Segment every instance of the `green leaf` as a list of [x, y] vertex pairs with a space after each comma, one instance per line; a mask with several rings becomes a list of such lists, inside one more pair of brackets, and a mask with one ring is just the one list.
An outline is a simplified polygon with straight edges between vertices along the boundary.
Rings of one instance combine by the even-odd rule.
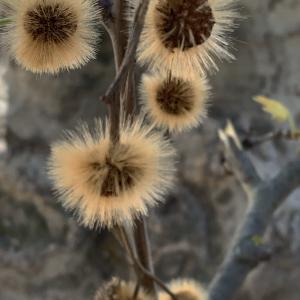
[[260, 246], [264, 244], [264, 242], [262, 236], [256, 235], [255, 235], [251, 237], [252, 242], [257, 246]]

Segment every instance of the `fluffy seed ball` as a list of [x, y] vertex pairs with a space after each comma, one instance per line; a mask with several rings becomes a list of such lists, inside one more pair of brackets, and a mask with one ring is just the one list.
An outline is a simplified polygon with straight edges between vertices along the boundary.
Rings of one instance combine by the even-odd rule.
[[[114, 278], [98, 290], [94, 298], [94, 300], [132, 300], [135, 290], [135, 285], [134, 283], [121, 281], [120, 279]], [[140, 289], [137, 297], [136, 300], [151, 300], [151, 297], [147, 295], [143, 289]]]
[[141, 91], [143, 106], [145, 111], [155, 125], [173, 132], [179, 132], [196, 127], [203, 119], [206, 115], [209, 92], [209, 87], [206, 80], [200, 77], [188, 79], [183, 79], [178, 77], [174, 77], [170, 75], [164, 76], [158, 73], [153, 75], [144, 75], [140, 91]]
[[29, 0], [25, 1], [21, 0], [2, 0], [2, 6], [7, 17], [13, 21], [6, 28], [7, 33], [5, 39], [5, 43], [8, 47], [11, 54], [16, 60], [21, 65], [26, 69], [36, 73], [56, 73], [64, 69], [73, 69], [82, 65], [95, 56], [95, 46], [98, 35], [95, 24], [100, 21], [100, 13], [95, 0]]
[[[193, 280], [181, 279], [177, 280], [173, 280], [169, 285], [170, 290], [174, 293], [177, 299], [178, 300], [206, 300], [207, 298], [207, 293], [205, 289], [197, 282]], [[172, 300], [170, 296], [164, 292], [159, 293], [159, 300]]]
[[120, 143], [112, 146], [110, 142], [108, 129], [104, 130], [100, 121], [95, 124], [95, 130], [93, 134], [84, 126], [80, 128], [78, 132], [69, 133], [66, 140], [53, 144], [50, 162], [50, 175], [59, 194], [62, 203], [67, 209], [76, 210], [81, 223], [90, 228], [101, 226], [111, 227], [118, 224], [131, 223], [136, 216], [147, 214], [147, 208], [155, 205], [170, 188], [173, 182], [175, 152], [169, 142], [151, 128], [145, 125], [140, 120], [132, 125], [123, 125], [120, 134]]
[[203, 74], [207, 71], [216, 70], [217, 66], [214, 61], [214, 58], [234, 58], [228, 51], [227, 34], [233, 30], [234, 26], [234, 22], [238, 15], [232, 6], [237, 0], [154, 0], [150, 2], [149, 9], [146, 16], [144, 29], [142, 35], [138, 51], [138, 58], [141, 63], [149, 63], [152, 68], [157, 68], [172, 72], [176, 76], [189, 77], [194, 70]]

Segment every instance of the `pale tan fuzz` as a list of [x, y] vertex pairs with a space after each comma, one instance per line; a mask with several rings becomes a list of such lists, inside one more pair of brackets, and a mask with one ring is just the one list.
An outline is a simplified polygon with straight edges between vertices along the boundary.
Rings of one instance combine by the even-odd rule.
[[155, 126], [177, 133], [197, 127], [207, 115], [207, 110], [210, 87], [209, 86], [206, 79], [197, 76], [186, 79], [178, 78], [168, 75], [163, 75], [159, 73], [155, 73], [152, 75], [144, 75], [142, 79], [142, 83], [140, 87], [140, 93], [142, 97], [142, 102], [144, 111], [148, 115]]
[[[94, 298], [94, 300], [132, 300], [135, 290], [135, 284], [132, 282], [126, 282], [116, 278], [114, 278], [98, 290]], [[141, 287], [138, 294], [136, 300], [150, 300], [152, 299]]]
[[99, 27], [101, 16], [96, 0], [5, 0], [1, 0], [1, 6], [4, 11], [5, 17], [9, 18], [13, 21], [5, 27], [5, 32], [4, 41], [12, 57], [22, 66], [27, 70], [37, 73], [58, 73], [60, 70], [77, 68], [94, 58], [96, 53], [96, 44], [99, 34], [97, 31]]
[[203, 75], [208, 71], [214, 71], [219, 70], [214, 60], [225, 59], [234, 59], [233, 55], [229, 51], [229, 35], [233, 30], [235, 26], [235, 22], [239, 15], [233, 6], [238, 0], [192, 0], [154, 0], [150, 2], [137, 54], [138, 60], [141, 64], [147, 64], [153, 69], [158, 69], [163, 71], [170, 72], [175, 76], [188, 78], [196, 72]]
[[169, 191], [172, 186], [174, 177], [174, 167], [175, 151], [168, 141], [159, 133], [155, 131], [150, 127], [142, 124], [144, 120], [140, 119], [132, 125], [122, 125], [120, 133], [120, 144], [112, 146], [109, 139], [108, 125], [104, 131], [101, 121], [96, 122], [93, 135], [84, 125], [77, 132], [69, 133], [67, 139], [53, 145], [49, 166], [51, 177], [58, 192], [60, 201], [68, 209], [76, 211], [80, 222], [89, 228], [102, 226], [109, 227], [126, 223], [132, 223], [135, 217], [147, 214], [148, 207], [152, 207], [158, 202], [163, 200], [163, 196]]
[[[194, 280], [188, 279], [179, 279], [177, 280], [173, 280], [168, 286], [170, 289], [175, 295], [177, 299], [178, 300], [207, 300], [207, 293], [205, 289], [203, 288], [201, 284]], [[167, 293], [163, 292], [162, 292], [160, 293], [159, 294], [159, 300], [172, 300], [172, 299]]]

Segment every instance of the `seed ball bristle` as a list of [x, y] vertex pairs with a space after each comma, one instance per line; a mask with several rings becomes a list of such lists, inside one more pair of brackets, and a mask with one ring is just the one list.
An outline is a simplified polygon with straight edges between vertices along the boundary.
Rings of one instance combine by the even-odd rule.
[[12, 20], [5, 28], [6, 35], [3, 40], [3, 44], [7, 45], [10, 55], [24, 68], [35, 73], [56, 73], [62, 70], [76, 69], [91, 59], [95, 57], [96, 44], [98, 40], [99, 34], [98, 30], [101, 19], [101, 10], [96, 0], [19, 0], [3, 0], [0, 2], [4, 9], [4, 16]]
[[95, 122], [94, 133], [84, 126], [77, 131], [68, 135], [67, 139], [53, 145], [49, 166], [50, 175], [59, 194], [59, 199], [66, 208], [76, 212], [80, 222], [85, 226], [90, 228], [99, 227], [111, 227], [116, 225], [131, 224], [136, 217], [147, 214], [148, 208], [153, 206], [162, 200], [173, 184], [175, 152], [169, 141], [151, 127], [144, 124], [142, 117], [132, 124], [122, 123], [120, 127], [120, 143], [111, 144], [108, 126], [104, 129], [102, 122]]
[[201, 44], [205, 42], [210, 37], [215, 21], [211, 7], [208, 5], [207, 0], [195, 0], [191, 1], [181, 0], [170, 0], [166, 1], [161, 1], [156, 7], [157, 12], [156, 27], [166, 48], [172, 50], [175, 48], [181, 48], [183, 51]]
[[155, 73], [151, 75], [144, 75], [140, 89], [142, 98], [142, 102], [144, 110], [155, 126], [165, 129], [171, 132], [179, 132], [193, 128], [198, 126], [201, 121], [206, 117], [210, 87], [209, 86], [206, 79], [197, 76], [186, 79], [173, 76], [169, 74], [165, 76], [159, 73]]

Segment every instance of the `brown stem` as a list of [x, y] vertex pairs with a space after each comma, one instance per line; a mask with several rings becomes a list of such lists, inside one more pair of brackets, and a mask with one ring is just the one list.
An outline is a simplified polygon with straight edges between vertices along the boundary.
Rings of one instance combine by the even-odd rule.
[[[106, 29], [109, 34], [112, 44], [114, 55], [116, 73], [118, 77], [120, 66], [121, 66], [125, 55], [128, 37], [127, 36], [123, 29], [127, 27], [126, 21], [124, 17], [125, 7], [125, 1], [121, 0], [116, 0], [114, 3], [114, 11], [110, 21], [104, 24]], [[122, 88], [119, 89], [115, 89], [111, 95], [111, 100], [109, 103], [110, 132], [111, 140], [113, 144], [117, 143], [119, 141], [121, 106]]]
[[[154, 274], [154, 269], [151, 254], [150, 245], [147, 226], [144, 218], [140, 218], [135, 221], [134, 234], [135, 243], [137, 251], [138, 256], [143, 267], [148, 270], [152, 273]], [[156, 292], [155, 290], [155, 286], [152, 280], [147, 276], [143, 276], [143, 278], [141, 278], [142, 285], [144, 286], [146, 290]]]
[[[126, 99], [125, 108], [127, 115], [133, 116], [135, 108], [135, 84], [134, 80], [135, 68], [135, 55], [139, 40], [143, 27], [145, 17], [149, 2], [149, 0], [141, 1], [136, 10], [133, 24], [133, 28], [129, 38], [124, 34], [125, 24], [124, 15], [125, 1], [120, 0], [116, 0], [114, 8], [115, 12], [115, 17], [105, 24], [111, 39], [114, 53], [116, 70], [117, 74], [115, 79], [111, 85], [103, 98], [105, 102], [109, 105], [110, 127], [110, 133], [112, 144], [119, 143], [120, 131], [121, 100], [122, 96]], [[140, 279], [140, 283], [143, 288], [153, 295], [155, 300], [157, 297], [155, 282], [164, 288], [173, 297], [174, 296], [168, 289], [153, 273], [153, 266], [151, 257], [146, 225], [143, 219], [136, 222], [135, 241], [135, 245], [132, 247], [126, 231], [123, 227], [119, 229], [119, 233], [127, 250], [134, 262], [141, 272]], [[135, 249], [136, 245], [138, 258], [136, 258]], [[127, 87], [124, 86], [127, 81]]]
[[119, 68], [120, 67], [122, 62], [125, 55], [127, 44], [128, 39], [127, 32], [128, 31], [124, 30], [127, 26], [126, 21], [124, 17], [126, 9], [125, 5], [126, 5], [124, 0], [115, 0], [115, 8], [116, 12], [115, 25], [115, 38], [117, 42], [118, 47], [117, 48], [117, 56], [116, 54], [117, 59], [116, 64]]
[[125, 98], [126, 100], [125, 107], [126, 119], [128, 119], [131, 121], [133, 121], [136, 111], [136, 83], [135, 68], [133, 67], [131, 67], [128, 72], [128, 77], [127, 77]]
[[[132, 258], [134, 255], [135, 257], [135, 248], [134, 250], [130, 243], [128, 238], [127, 243], [124, 237], [124, 233], [122, 233], [127, 231], [125, 229], [121, 229], [121, 227], [117, 226], [112, 230], [112, 231], [116, 239], [125, 250], [130, 260], [129, 261], [130, 266], [133, 267], [135, 273], [138, 279], [140, 273], [139, 269], [136, 266]], [[139, 280], [138, 281], [139, 283]]]
[[138, 279], [134, 292], [134, 293], [132, 297], [133, 300], [136, 300], [138, 296], [140, 289], [140, 283]]
[[129, 38], [128, 45], [126, 52], [118, 73], [115, 79], [110, 86], [107, 91], [104, 97], [102, 97], [105, 103], [109, 103], [112, 99], [112, 95], [118, 90], [122, 89], [123, 85], [126, 80], [128, 76], [128, 71], [132, 66], [135, 62], [135, 55], [141, 33], [143, 28], [145, 15], [147, 11], [149, 0], [143, 0], [137, 8], [133, 24], [133, 30]]
[[[154, 284], [154, 282], [164, 290], [173, 300], [177, 300], [177, 297], [172, 292], [158, 277], [153, 274], [142, 265], [139, 260], [136, 256], [133, 248], [131, 244], [126, 231], [123, 226], [118, 229], [121, 237], [121, 239], [125, 248], [129, 250], [129, 254], [136, 268], [138, 268], [141, 274], [148, 277]], [[147, 290], [148, 292], [152, 294], [152, 298], [155, 300], [157, 299], [157, 293], [155, 289], [155, 292]], [[142, 283], [140, 284], [145, 288]]]

